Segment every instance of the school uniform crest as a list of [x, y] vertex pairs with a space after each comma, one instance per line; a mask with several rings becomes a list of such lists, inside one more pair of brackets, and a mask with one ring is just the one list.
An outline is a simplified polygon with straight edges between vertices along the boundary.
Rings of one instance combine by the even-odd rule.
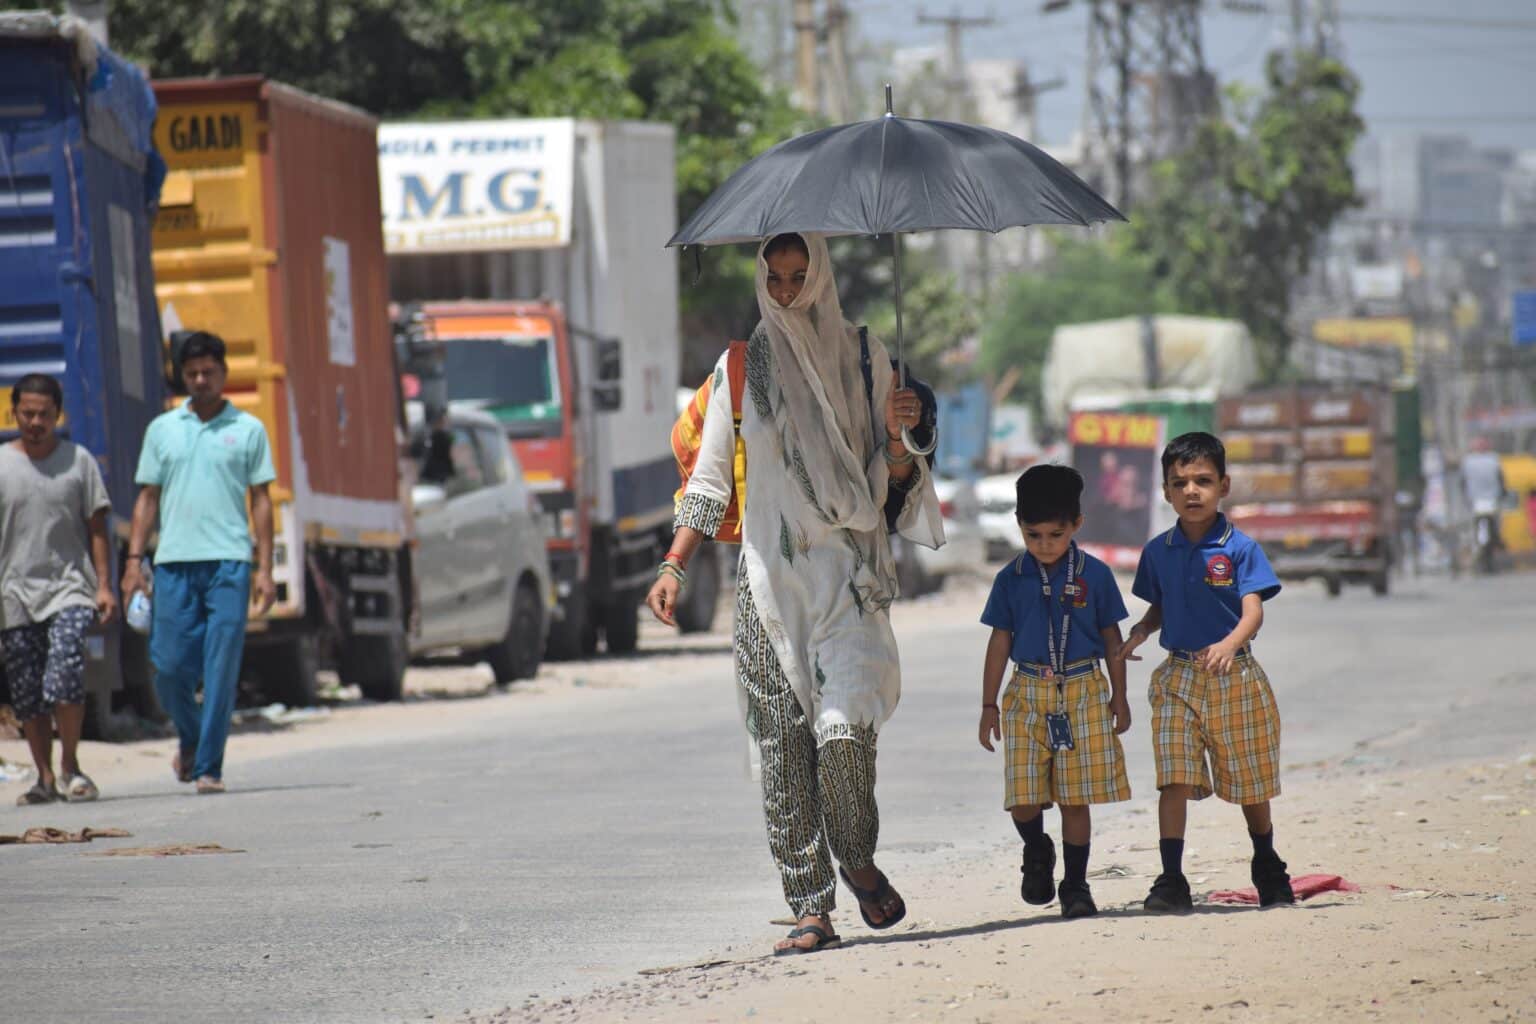
[[1208, 561], [1205, 581], [1208, 585], [1225, 587], [1233, 585], [1234, 581], [1233, 565], [1231, 560], [1226, 554], [1218, 554], [1211, 557]]
[[1089, 590], [1086, 580], [1078, 578], [1070, 588], [1064, 587], [1061, 600], [1065, 605], [1070, 599], [1071, 607], [1080, 609], [1087, 607]]

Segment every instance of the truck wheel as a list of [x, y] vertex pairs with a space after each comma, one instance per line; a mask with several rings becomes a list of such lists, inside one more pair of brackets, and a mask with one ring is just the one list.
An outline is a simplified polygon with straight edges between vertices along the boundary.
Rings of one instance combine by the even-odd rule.
[[604, 617], [604, 631], [608, 653], [615, 655], [630, 654], [636, 650], [638, 643], [639, 623], [637, 603], [629, 599], [630, 595], [619, 593], [606, 611]]
[[542, 618], [536, 589], [525, 582], [519, 585], [514, 596], [510, 621], [506, 635], [501, 642], [486, 650], [485, 655], [491, 667], [497, 684], [506, 684], [514, 681], [531, 678], [537, 674], [542, 652], [541, 636]]
[[574, 586], [571, 593], [563, 603], [564, 615], [551, 621], [545, 647], [545, 657], [552, 661], [574, 660], [592, 652], [586, 643], [586, 636], [590, 628], [587, 603], [584, 588]]
[[394, 702], [402, 699], [404, 678], [409, 658], [408, 646], [402, 633], [398, 631], [385, 636], [354, 636], [347, 641], [343, 648], [337, 670], [343, 682], [358, 685], [364, 697], [378, 702]]
[[680, 631], [685, 634], [708, 632], [712, 627], [718, 604], [721, 584], [718, 554], [713, 546], [707, 545], [700, 549], [688, 575], [688, 582], [681, 595], [675, 614]]
[[1329, 575], [1324, 578], [1328, 596], [1335, 599], [1341, 595], [1343, 586], [1342, 579], [1336, 575]]
[[105, 741], [111, 739], [111, 696], [87, 688], [84, 705], [84, 717], [82, 725], [82, 740]]
[[1372, 575], [1370, 579], [1370, 583], [1372, 591], [1376, 596], [1382, 597], [1388, 595], [1390, 587], [1389, 575], [1387, 570], [1383, 568]]
[[123, 678], [123, 702], [139, 717], [161, 725], [170, 719], [161, 706], [154, 685], [155, 671], [149, 655], [149, 638], [125, 627], [121, 630], [122, 636], [120, 650]]
[[318, 645], [314, 636], [306, 634], [277, 643], [265, 644], [248, 651], [246, 663], [258, 678], [262, 694], [269, 700], [282, 702], [290, 707], [306, 707], [315, 705], [317, 697]]

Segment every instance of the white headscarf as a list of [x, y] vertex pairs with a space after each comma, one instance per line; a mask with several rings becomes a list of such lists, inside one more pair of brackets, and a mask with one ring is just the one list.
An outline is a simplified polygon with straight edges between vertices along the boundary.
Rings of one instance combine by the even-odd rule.
[[810, 256], [805, 285], [790, 306], [782, 306], [767, 292], [766, 240], [757, 253], [756, 290], [762, 325], [768, 337], [773, 364], [782, 392], [774, 412], [788, 452], [798, 452], [819, 506], [831, 526], [861, 531], [874, 531], [882, 519], [889, 474], [883, 458], [874, 458], [876, 442], [869, 399], [861, 366], [857, 331], [844, 321], [824, 236], [801, 232]]

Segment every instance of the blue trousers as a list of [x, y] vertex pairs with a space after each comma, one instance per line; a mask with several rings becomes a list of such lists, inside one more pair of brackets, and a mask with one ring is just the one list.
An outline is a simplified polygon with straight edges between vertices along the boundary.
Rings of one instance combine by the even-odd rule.
[[[222, 763], [237, 692], [249, 605], [251, 564], [237, 560], [156, 564], [153, 579], [153, 619], [150, 644], [151, 659], [157, 671], [155, 686], [160, 701], [178, 729], [183, 766], [190, 762], [194, 777], [222, 778]], [[200, 709], [195, 696], [200, 682], [204, 692]]]

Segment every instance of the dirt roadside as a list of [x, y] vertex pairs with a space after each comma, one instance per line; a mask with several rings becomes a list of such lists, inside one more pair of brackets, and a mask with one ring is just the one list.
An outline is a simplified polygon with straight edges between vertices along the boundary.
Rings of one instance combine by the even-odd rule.
[[[1526, 752], [1517, 757], [1415, 770], [1347, 764], [1296, 771], [1277, 809], [1279, 844], [1294, 874], [1336, 873], [1363, 887], [1361, 893], [1320, 895], [1294, 907], [1267, 910], [1203, 903], [1187, 918], [1150, 918], [1138, 906], [1157, 869], [1155, 820], [1149, 808], [1110, 820], [1094, 841], [1093, 885], [1102, 913], [1096, 918], [1065, 923], [1050, 908], [1028, 908], [1018, 900], [1016, 851], [1000, 843], [993, 863], [955, 864], [943, 877], [901, 879], [913, 912], [893, 933], [873, 933], [846, 911], [837, 916], [845, 947], [818, 955], [665, 969], [572, 1001], [529, 1004], [467, 1019], [478, 1024], [647, 1021], [1016, 1021], [1046, 1013], [1053, 1022], [1399, 1020], [1536, 1021], [1536, 764]], [[1192, 810], [1187, 869], [1197, 893], [1248, 886], [1248, 845], [1236, 809], [1210, 800]]]

